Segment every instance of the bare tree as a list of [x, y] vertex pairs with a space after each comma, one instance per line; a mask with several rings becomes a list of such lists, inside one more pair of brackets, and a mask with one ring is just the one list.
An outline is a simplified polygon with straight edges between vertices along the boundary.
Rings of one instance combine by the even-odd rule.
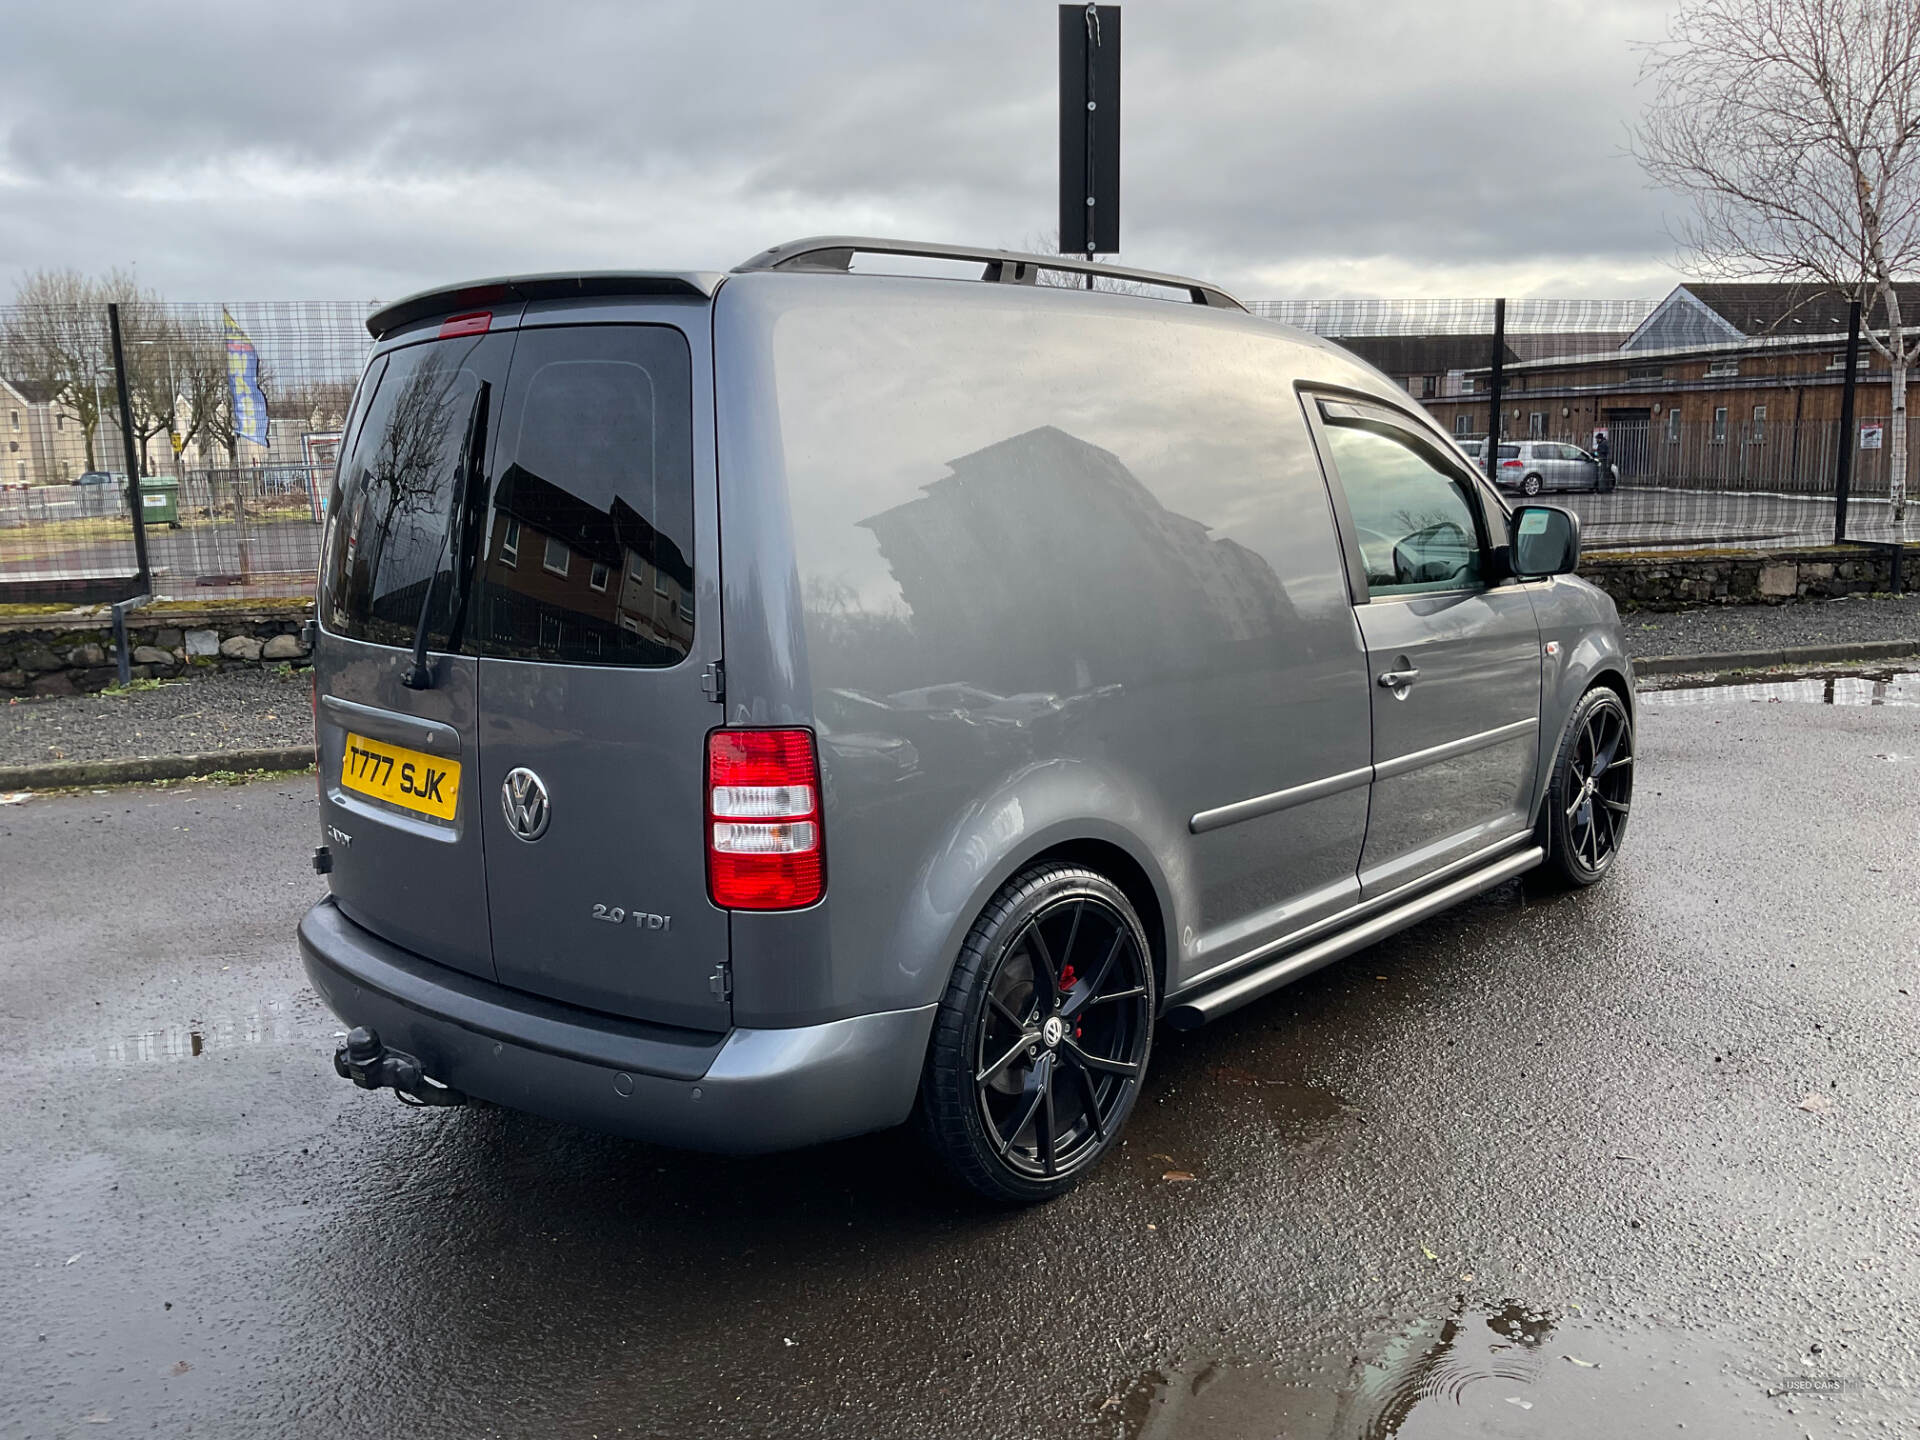
[[1693, 212], [1678, 238], [1709, 274], [1807, 282], [1861, 298], [1870, 341], [1891, 366], [1892, 432], [1889, 454], [1893, 521], [1904, 516], [1907, 456], [1906, 387], [1909, 367], [1920, 357], [1920, 327], [1902, 313], [1896, 278], [1920, 266], [1920, 7], [1911, 0], [1684, 0], [1664, 42], [1647, 48], [1644, 72], [1657, 88], [1637, 133], [1636, 153], [1653, 181], [1692, 200]]
[[76, 417], [84, 437], [87, 470], [99, 469], [95, 434], [107, 408], [113, 404], [114, 383], [107, 318], [98, 284], [76, 270], [33, 271], [18, 286], [0, 343], [7, 369], [20, 378], [31, 380], [56, 393]]

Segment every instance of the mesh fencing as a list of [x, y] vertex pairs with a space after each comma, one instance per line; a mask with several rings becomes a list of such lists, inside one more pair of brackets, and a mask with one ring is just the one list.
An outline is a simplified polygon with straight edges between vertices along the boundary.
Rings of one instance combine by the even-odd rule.
[[99, 304], [0, 306], [0, 437], [0, 598], [113, 598], [126, 593], [138, 569], [127, 477], [137, 469], [152, 592], [158, 598], [301, 596], [312, 594], [324, 503], [352, 390], [370, 347], [365, 304], [326, 302], [173, 304], [134, 299], [120, 308], [134, 463], [129, 463], [106, 308]]
[[[1920, 542], [1920, 506], [1895, 519], [1888, 492], [1893, 448], [1884, 369], [1862, 377], [1856, 434], [1843, 437], [1833, 404], [1811, 419], [1785, 419], [1787, 394], [1835, 398], [1839, 371], [1813, 337], [1758, 336], [1742, 353], [1769, 359], [1773, 422], [1755, 381], [1699, 379], [1648, 386], [1665, 355], [1620, 349], [1658, 307], [1650, 300], [1517, 300], [1506, 303], [1504, 366], [1584, 356], [1582, 373], [1510, 370], [1501, 408], [1504, 443], [1544, 441], [1591, 450], [1604, 429], [1620, 476], [1611, 491], [1569, 481], [1539, 475], [1542, 491], [1581, 513], [1589, 550], [1806, 547], [1835, 539], [1839, 458], [1850, 447], [1853, 468], [1845, 538], [1869, 543]], [[136, 298], [121, 305], [129, 406], [153, 593], [166, 599], [311, 595], [324, 510], [351, 392], [370, 346], [363, 322], [371, 306], [349, 302], [174, 304]], [[116, 598], [137, 571], [120, 410], [105, 305], [45, 303], [0, 308], [0, 598]], [[1457, 437], [1484, 440], [1496, 304], [1491, 299], [1253, 301], [1252, 312], [1336, 340], [1395, 377]], [[1495, 467], [1502, 486], [1520, 494], [1528, 472]], [[229, 380], [236, 353], [252, 399]]]

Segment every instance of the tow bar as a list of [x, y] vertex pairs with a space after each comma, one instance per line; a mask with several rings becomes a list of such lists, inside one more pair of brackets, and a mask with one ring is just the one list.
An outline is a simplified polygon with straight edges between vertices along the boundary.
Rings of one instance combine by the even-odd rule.
[[346, 1044], [335, 1051], [334, 1064], [338, 1074], [364, 1089], [393, 1088], [404, 1102], [420, 1105], [457, 1106], [469, 1103], [466, 1096], [426, 1074], [417, 1057], [384, 1046], [375, 1030], [357, 1026], [346, 1036]]

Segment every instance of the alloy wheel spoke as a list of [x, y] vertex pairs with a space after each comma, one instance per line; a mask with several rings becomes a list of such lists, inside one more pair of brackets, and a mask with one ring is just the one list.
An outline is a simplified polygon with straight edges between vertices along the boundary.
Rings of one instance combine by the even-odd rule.
[[1082, 1048], [1071, 1038], [1062, 1038], [1061, 1047], [1075, 1062], [1095, 1071], [1130, 1078], [1139, 1075], [1138, 1063], [1119, 1061], [1091, 1054]]
[[1028, 1021], [1017, 1015], [996, 995], [989, 990], [987, 997], [988, 1004], [1000, 1018], [1017, 1030], [1027, 1029]]
[[1040, 922], [1045, 912], [1032, 918], [1026, 929], [1028, 951], [1034, 962], [1036, 994], [1041, 996], [1040, 1011], [1043, 1015], [1050, 1004], [1048, 997], [1057, 995], [1059, 970], [1041, 932]]
[[1031, 1092], [1032, 1098], [1011, 1129], [998, 1137], [997, 1149], [999, 1154], [1004, 1157], [1017, 1139], [1035, 1119], [1046, 1096], [1044, 1088], [1037, 1087]]
[[979, 1085], [988, 1084], [1029, 1049], [1035, 1042], [1036, 1036], [1024, 1032], [1017, 1041], [998, 1059], [975, 1075], [975, 1083]]
[[1101, 987], [1105, 983], [1128, 940], [1127, 932], [1123, 924], [1117, 930], [1113, 941], [1097, 972], [1087, 984], [1084, 991], [1073, 999], [1063, 1012], [1069, 1019], [1077, 1015], [1091, 1004], [1095, 1003]]
[[1036, 1141], [1045, 1171], [1050, 1176], [1057, 1173], [1057, 1130], [1053, 1082], [1056, 1067], [1050, 1055], [1041, 1061], [1042, 1078], [1040, 1084], [1042, 1103], [1039, 1114]]
[[1629, 813], [1630, 807], [1629, 803], [1614, 800], [1602, 795], [1596, 797], [1607, 810], [1617, 814], [1623, 815]]
[[1106, 1135], [1092, 1074], [1087, 1067], [1080, 1063], [1072, 1051], [1067, 1051], [1068, 1056], [1088, 1119], [1097, 1139], [1104, 1141]]
[[1137, 985], [1130, 988], [1091, 998], [1086, 1002], [1082, 1009], [1088, 1009], [1098, 1006], [1141, 997], [1147, 993], [1145, 985]]

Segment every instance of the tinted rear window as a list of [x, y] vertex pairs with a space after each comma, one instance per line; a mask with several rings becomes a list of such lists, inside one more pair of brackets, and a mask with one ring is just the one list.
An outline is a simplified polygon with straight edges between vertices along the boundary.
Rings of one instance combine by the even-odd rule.
[[1516, 444], [1503, 444], [1498, 447], [1497, 459], [1516, 459], [1520, 457], [1520, 447]]
[[682, 333], [662, 326], [595, 326], [521, 330], [499, 422], [496, 480], [480, 589], [482, 653], [517, 659], [668, 667], [691, 650], [694, 614], [691, 359]]
[[437, 579], [429, 635], [443, 637], [448, 627], [450, 595], [447, 524], [464, 442], [476, 419], [476, 400], [482, 380], [504, 357], [512, 336], [455, 340], [404, 347], [376, 359], [363, 381], [357, 434], [340, 471], [338, 490], [331, 503], [322, 600], [324, 623], [334, 633], [394, 646], [410, 646], [429, 583]]

